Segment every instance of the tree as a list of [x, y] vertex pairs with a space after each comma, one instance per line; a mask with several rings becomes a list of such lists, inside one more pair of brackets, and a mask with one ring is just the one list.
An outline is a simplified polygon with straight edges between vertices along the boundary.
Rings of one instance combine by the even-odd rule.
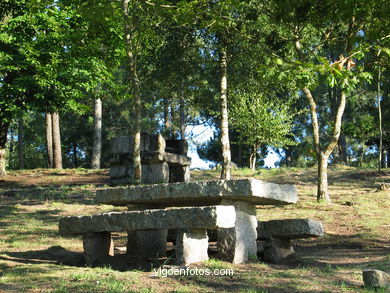
[[93, 140], [92, 162], [91, 165], [92, 169], [100, 169], [101, 150], [102, 148], [102, 103], [100, 98], [97, 98], [96, 100], [95, 98], [94, 115]]
[[[375, 2], [357, 3], [346, 3], [335, 1], [327, 2], [305, 1], [274, 1], [267, 7], [261, 6], [261, 10], [266, 8], [271, 30], [267, 32], [266, 44], [275, 65], [289, 81], [295, 83], [305, 97], [310, 110], [314, 147], [318, 163], [318, 179], [317, 200], [331, 201], [328, 190], [327, 171], [328, 161], [331, 154], [338, 142], [341, 130], [342, 118], [345, 108], [347, 95], [359, 84], [363, 84], [370, 78], [370, 74], [364, 71], [363, 63], [358, 61], [364, 57], [364, 52], [370, 46], [365, 38], [371, 27], [376, 25], [377, 21], [373, 17], [379, 8]], [[320, 99], [315, 96], [316, 92], [324, 83], [332, 87], [338, 86], [337, 104], [332, 121], [321, 118], [318, 106]], [[327, 131], [321, 132], [321, 128]], [[325, 109], [329, 110], [329, 106]]]
[[255, 171], [256, 159], [256, 155], [259, 148], [263, 145], [278, 147], [282, 147], [286, 145], [296, 144], [289, 135], [292, 128], [294, 114], [291, 109], [291, 102], [285, 102], [275, 99], [266, 98], [263, 94], [255, 93], [235, 93], [230, 111], [230, 115], [233, 128], [239, 133], [239, 141], [252, 146], [252, 153], [250, 157], [250, 168]]

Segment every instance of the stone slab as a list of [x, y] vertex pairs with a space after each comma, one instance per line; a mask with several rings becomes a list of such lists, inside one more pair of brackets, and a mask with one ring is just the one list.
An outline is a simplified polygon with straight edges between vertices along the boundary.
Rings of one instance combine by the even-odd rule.
[[187, 265], [208, 260], [208, 240], [207, 233], [205, 229], [191, 229], [189, 230], [179, 230], [177, 234], [176, 247], [176, 263], [180, 265]]
[[[166, 147], [165, 140], [162, 135], [158, 134], [154, 135], [142, 134], [141, 137], [141, 152], [154, 152], [152, 151], [160, 152], [164, 152]], [[133, 149], [133, 136], [125, 136], [123, 137], [119, 137], [111, 139], [111, 155], [123, 155], [128, 154], [132, 155]]]
[[283, 220], [274, 220], [262, 222], [259, 222], [257, 229], [258, 239], [276, 238], [283, 239], [295, 239], [304, 238], [319, 237], [323, 236], [324, 232], [323, 227], [321, 222], [315, 220], [309, 219], [285, 219]]
[[109, 256], [114, 256], [114, 244], [109, 232], [102, 232], [100, 233], [84, 233], [83, 238], [84, 258], [87, 265], [94, 265], [98, 261], [103, 259]]
[[372, 269], [366, 269], [368, 270], [363, 270], [363, 279], [365, 286], [376, 288], [390, 288], [390, 274], [387, 273], [383, 271]]
[[234, 228], [222, 228], [217, 230], [217, 242], [218, 258], [237, 264], [243, 263], [247, 261], [251, 258], [257, 256], [257, 246], [256, 241], [257, 235], [256, 226], [257, 228], [256, 209], [254, 205], [247, 202], [239, 201], [233, 201], [224, 200], [221, 204], [234, 204], [236, 211], [236, 222]]
[[118, 232], [125, 231], [148, 230], [175, 229], [206, 229], [229, 228], [234, 227], [236, 219], [236, 214], [234, 206], [209, 206], [207, 207], [189, 207], [169, 209], [119, 212], [115, 212], [86, 216], [76, 216], [61, 218], [59, 222], [59, 232], [63, 235], [76, 235], [91, 232]]
[[127, 247], [126, 251], [128, 255], [135, 256], [141, 258], [149, 258], [162, 257], [166, 256], [167, 228], [162, 230], [135, 231], [128, 231], [128, 236]]
[[298, 200], [297, 192], [293, 185], [286, 185], [278, 184], [252, 179], [239, 179], [237, 180], [224, 180], [174, 183], [121, 187], [98, 190], [96, 196], [96, 202], [99, 203], [121, 206], [134, 203], [148, 203], [152, 202], [164, 206], [208, 205], [219, 204], [221, 200], [228, 199], [245, 201], [260, 205], [279, 205], [296, 203]]
[[274, 239], [266, 241], [263, 247], [264, 251], [264, 259], [266, 262], [273, 263], [279, 263], [285, 260], [294, 255], [294, 250], [292, 245], [291, 244], [290, 239], [282, 239], [274, 238]]

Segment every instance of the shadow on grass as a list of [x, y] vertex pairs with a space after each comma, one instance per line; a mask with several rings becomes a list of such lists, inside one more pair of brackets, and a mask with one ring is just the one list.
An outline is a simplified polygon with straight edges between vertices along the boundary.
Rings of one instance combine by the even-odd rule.
[[41, 264], [52, 263], [61, 265], [76, 266], [84, 266], [84, 262], [83, 255], [80, 253], [74, 252], [67, 250], [61, 246], [53, 246], [45, 250], [41, 250], [16, 252], [8, 252], [4, 253], [7, 257], [0, 256], [0, 260], [16, 262], [23, 264]]

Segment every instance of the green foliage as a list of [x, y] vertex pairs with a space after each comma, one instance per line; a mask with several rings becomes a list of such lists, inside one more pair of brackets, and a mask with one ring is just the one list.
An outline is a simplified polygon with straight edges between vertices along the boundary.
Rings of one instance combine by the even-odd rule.
[[255, 93], [251, 94], [243, 93], [235, 93], [232, 95], [232, 103], [229, 112], [233, 128], [237, 130], [239, 134], [239, 142], [258, 147], [262, 145], [267, 145], [275, 147], [282, 147], [286, 145], [290, 145], [295, 144], [290, 135], [294, 116], [296, 113], [291, 108], [291, 102], [283, 102], [279, 100], [268, 98], [261, 94]]

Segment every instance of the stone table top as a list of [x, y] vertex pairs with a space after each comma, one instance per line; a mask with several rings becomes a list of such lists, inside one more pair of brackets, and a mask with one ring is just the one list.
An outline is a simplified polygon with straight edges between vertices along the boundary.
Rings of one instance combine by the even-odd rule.
[[180, 206], [199, 206], [220, 204], [221, 200], [233, 200], [246, 201], [258, 205], [279, 205], [292, 204], [297, 202], [298, 198], [295, 186], [291, 185], [279, 184], [253, 179], [239, 179], [235, 180], [222, 180], [169, 183], [109, 188], [97, 191], [96, 198], [97, 203], [121, 206], [134, 204], [155, 205], [159, 207]]

